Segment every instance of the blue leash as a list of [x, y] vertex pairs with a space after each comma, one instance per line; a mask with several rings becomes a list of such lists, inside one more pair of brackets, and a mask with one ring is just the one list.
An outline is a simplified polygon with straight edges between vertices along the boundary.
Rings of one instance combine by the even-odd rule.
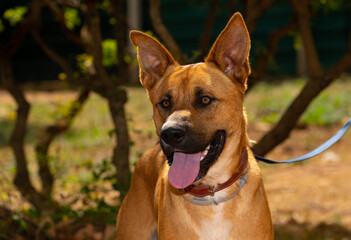
[[297, 158], [295, 158], [283, 161], [276, 161], [265, 158], [255, 154], [254, 155], [256, 159], [257, 160], [270, 164], [271, 164], [292, 163], [306, 160], [316, 156], [320, 154], [329, 148], [342, 138], [347, 131], [351, 125], [351, 117], [346, 124], [333, 136], [320, 146], [312, 151], [304, 155]]

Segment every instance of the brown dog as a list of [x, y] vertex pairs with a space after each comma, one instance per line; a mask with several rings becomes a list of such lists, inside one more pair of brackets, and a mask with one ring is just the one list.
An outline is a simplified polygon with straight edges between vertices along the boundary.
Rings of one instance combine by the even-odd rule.
[[119, 240], [146, 239], [211, 239], [225, 240], [230, 239], [273, 239], [273, 231], [270, 212], [259, 168], [250, 150], [246, 129], [247, 123], [243, 106], [243, 98], [250, 69], [248, 59], [250, 47], [250, 39], [242, 15], [236, 13], [216, 40], [205, 62], [182, 66], [177, 63], [170, 54], [158, 41], [147, 35], [137, 31], [131, 31], [130, 37], [133, 44], [138, 47], [138, 56], [140, 67], [140, 80], [147, 91], [154, 110], [154, 121], [157, 133], [160, 138], [160, 144], [144, 154], [135, 167], [130, 189], [120, 209], [117, 221], [117, 236]]

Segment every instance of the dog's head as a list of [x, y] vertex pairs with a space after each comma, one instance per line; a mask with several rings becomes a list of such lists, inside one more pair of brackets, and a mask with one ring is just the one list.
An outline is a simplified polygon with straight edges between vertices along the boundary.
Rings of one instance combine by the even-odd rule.
[[241, 148], [248, 144], [246, 134], [246, 122], [243, 107], [243, 98], [246, 87], [246, 81], [250, 71], [248, 59], [250, 47], [249, 35], [242, 17], [238, 12], [230, 20], [215, 42], [205, 62], [182, 66], [177, 63], [166, 49], [155, 39], [141, 32], [131, 31], [130, 37], [133, 44], [138, 47], [138, 57], [140, 69], [140, 79], [142, 84], [146, 89], [154, 110], [154, 120], [157, 133], [160, 137], [160, 144], [170, 166], [169, 175], [169, 181], [175, 188], [184, 188], [196, 181], [207, 178], [209, 182], [219, 174], [214, 170], [214, 165], [224, 168], [231, 166], [237, 166], [232, 161], [234, 154], [240, 155]]

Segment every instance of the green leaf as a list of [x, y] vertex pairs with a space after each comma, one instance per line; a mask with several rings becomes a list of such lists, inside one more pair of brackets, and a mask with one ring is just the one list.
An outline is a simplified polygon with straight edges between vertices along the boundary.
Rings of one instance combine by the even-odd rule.
[[19, 229], [20, 231], [28, 229], [27, 228], [27, 226], [25, 222], [18, 214], [14, 214], [12, 217], [13, 221], [17, 223], [19, 225]]
[[22, 21], [24, 15], [27, 13], [28, 9], [26, 6], [16, 6], [18, 7], [8, 9], [5, 11], [3, 15], [4, 19], [8, 20], [9, 21], [11, 26], [15, 26], [20, 22]]
[[64, 12], [64, 18], [66, 25], [68, 29], [73, 30], [73, 29], [81, 24], [81, 21], [79, 17], [79, 11], [77, 9], [73, 8], [67, 7]]
[[116, 40], [112, 39], [106, 39], [102, 41], [103, 57], [103, 65], [107, 67], [118, 64], [117, 63], [117, 55], [116, 57], [117, 49], [117, 44]]
[[84, 54], [80, 54], [76, 55], [76, 58], [78, 67], [82, 73], [87, 73], [89, 69], [93, 68], [94, 60], [93, 56], [92, 56], [88, 54], [82, 53]]

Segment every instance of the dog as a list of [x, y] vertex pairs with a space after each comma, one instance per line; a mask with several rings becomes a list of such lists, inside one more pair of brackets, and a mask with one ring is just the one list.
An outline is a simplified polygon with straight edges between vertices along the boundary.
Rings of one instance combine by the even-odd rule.
[[130, 31], [131, 42], [137, 49], [140, 71], [140, 81], [146, 89], [153, 108], [153, 117], [157, 135], [160, 137], [160, 144], [149, 150], [138, 160], [133, 173], [130, 189], [121, 205], [117, 220], [117, 238], [121, 240], [148, 239], [192, 239], [221, 239], [245, 239], [254, 240], [273, 239], [273, 230], [270, 211], [259, 167], [249, 147], [250, 143], [247, 133], [247, 122], [243, 102], [247, 79], [250, 72], [249, 60], [250, 38], [244, 21], [240, 13], [235, 13], [214, 43], [204, 62], [187, 65], [179, 65], [168, 51], [155, 39], [139, 31]]

